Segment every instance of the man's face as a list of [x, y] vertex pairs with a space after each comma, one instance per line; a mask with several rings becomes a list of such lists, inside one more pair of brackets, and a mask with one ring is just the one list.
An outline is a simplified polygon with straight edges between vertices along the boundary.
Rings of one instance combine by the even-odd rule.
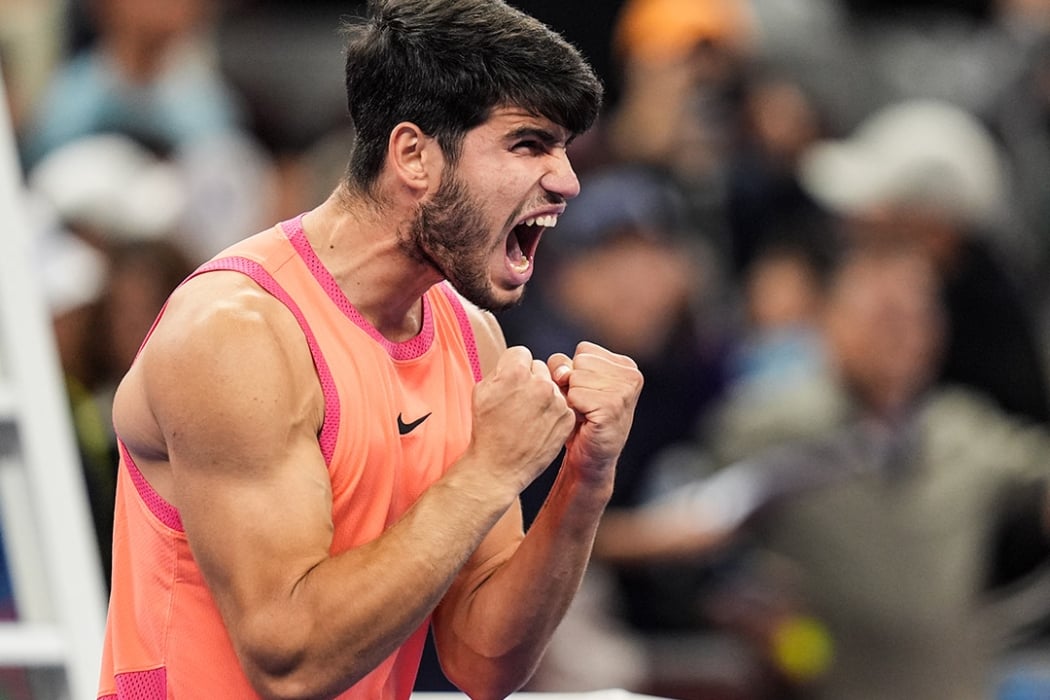
[[211, 10], [211, 0], [105, 0], [97, 5], [100, 20], [108, 31], [114, 31], [126, 36], [135, 36], [150, 43], [159, 51], [165, 49], [169, 44], [193, 31], [207, 19]]
[[944, 319], [940, 301], [937, 276], [928, 260], [920, 254], [912, 252], [846, 263], [828, 303], [828, 336], [845, 379], [879, 410], [891, 409], [905, 404], [935, 377], [943, 341]]
[[554, 226], [568, 199], [578, 195], [579, 184], [565, 154], [570, 134], [551, 122], [520, 110], [498, 109], [487, 122], [466, 134], [457, 166], [446, 165], [439, 189], [426, 201], [422, 203], [404, 241], [413, 254], [430, 262], [468, 301], [494, 312], [511, 306], [520, 301], [525, 284], [532, 276], [537, 246], [545, 230]]

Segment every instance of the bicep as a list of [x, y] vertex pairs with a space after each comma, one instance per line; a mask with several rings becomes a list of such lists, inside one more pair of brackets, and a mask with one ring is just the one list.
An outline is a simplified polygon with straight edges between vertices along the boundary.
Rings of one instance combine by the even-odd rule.
[[231, 628], [256, 600], [271, 599], [291, 590], [302, 575], [327, 555], [332, 533], [330, 487], [316, 434], [323, 409], [309, 351], [296, 324], [272, 298], [260, 297], [234, 309], [221, 309], [158, 329], [148, 356], [151, 402], [166, 443], [171, 470], [174, 504], [178, 509], [192, 550]]

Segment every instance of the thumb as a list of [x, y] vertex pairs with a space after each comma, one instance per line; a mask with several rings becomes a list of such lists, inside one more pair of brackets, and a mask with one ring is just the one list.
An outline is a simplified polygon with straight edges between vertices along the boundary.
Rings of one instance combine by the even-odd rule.
[[550, 372], [552, 378], [558, 386], [563, 387], [567, 386], [569, 381], [569, 377], [573, 368], [573, 364], [571, 358], [567, 355], [563, 353], [553, 353], [547, 361], [547, 366]]

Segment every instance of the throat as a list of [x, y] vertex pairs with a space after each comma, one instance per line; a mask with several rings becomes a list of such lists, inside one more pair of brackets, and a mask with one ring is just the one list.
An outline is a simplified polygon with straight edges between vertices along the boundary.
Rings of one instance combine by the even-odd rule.
[[524, 271], [529, 268], [542, 231], [538, 226], [521, 225], [514, 228], [507, 238], [506, 249], [506, 256], [512, 267], [519, 271]]

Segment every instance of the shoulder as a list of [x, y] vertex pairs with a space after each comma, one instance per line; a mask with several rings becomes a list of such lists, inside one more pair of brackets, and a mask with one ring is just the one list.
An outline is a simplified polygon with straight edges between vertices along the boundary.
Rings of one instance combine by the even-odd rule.
[[1045, 476], [1050, 468], [1047, 457], [1050, 452], [1050, 434], [1045, 425], [1005, 411], [986, 395], [965, 387], [946, 385], [935, 390], [928, 399], [921, 415], [925, 451], [929, 456], [929, 463], [952, 474], [973, 473], [983, 480], [981, 487], [989, 487], [989, 481], [1028, 476]]
[[174, 293], [139, 359], [146, 388], [157, 403], [163, 403], [164, 396], [190, 398], [194, 392], [212, 402], [222, 390], [240, 394], [248, 386], [293, 394], [297, 393], [296, 386], [310, 386], [313, 369], [312, 358], [297, 320], [282, 302], [261, 288], [250, 278], [238, 272], [214, 271], [191, 278]]
[[272, 417], [291, 417], [306, 426], [321, 425], [324, 405], [309, 349], [293, 315], [285, 306], [240, 272], [214, 271], [191, 278], [172, 294], [154, 329], [129, 371], [121, 382], [114, 399], [113, 418], [116, 431], [135, 456], [166, 459], [177, 432], [179, 438], [205, 438], [210, 435], [214, 444], [236, 442], [239, 432], [251, 433], [244, 439], [257, 440]]
[[[954, 431], [965, 425], [967, 431], [985, 425], [1005, 425], [1017, 422], [995, 404], [989, 396], [970, 387], [952, 383], [945, 383], [932, 388], [925, 397], [923, 417], [927, 425], [934, 429], [940, 428]], [[979, 428], [974, 435], [982, 433]]]
[[[239, 340], [245, 333], [256, 334], [283, 330], [295, 321], [285, 304], [263, 289], [250, 277], [240, 272], [224, 270], [214, 270], [193, 277], [180, 286], [171, 296], [151, 341], [161, 346], [174, 340], [177, 349], [192, 350], [201, 344], [205, 345], [220, 340], [240, 344]], [[279, 333], [274, 335], [271, 342], [279, 341], [283, 335]]]

